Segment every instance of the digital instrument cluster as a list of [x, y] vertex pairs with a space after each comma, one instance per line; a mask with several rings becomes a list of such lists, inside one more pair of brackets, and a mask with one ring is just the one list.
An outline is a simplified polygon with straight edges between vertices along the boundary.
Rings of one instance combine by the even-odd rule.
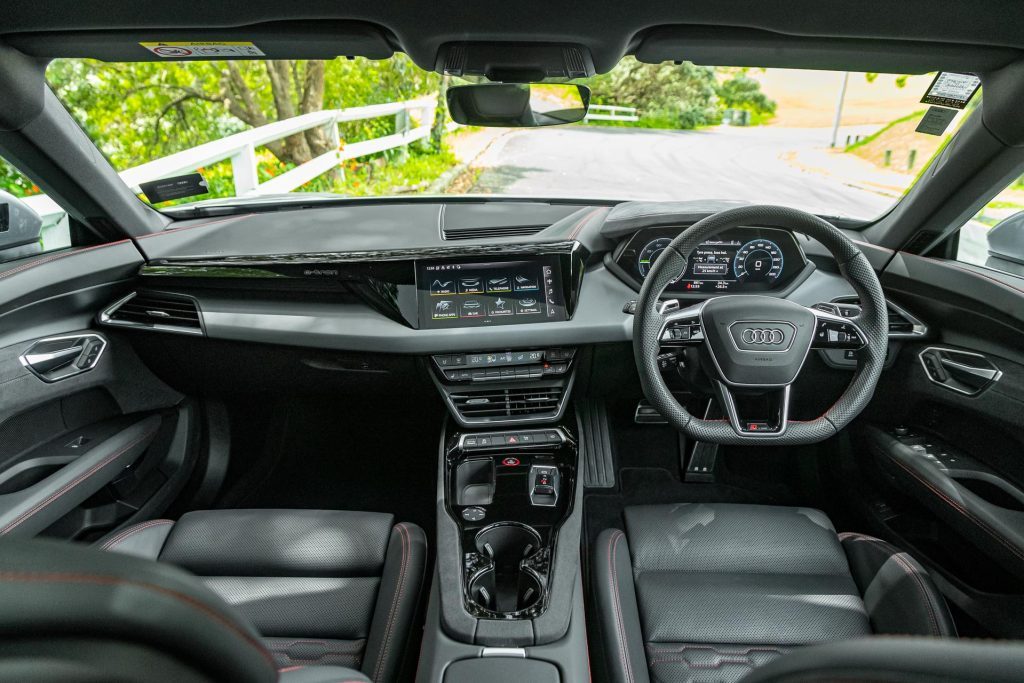
[[[740, 228], [722, 234], [697, 246], [689, 256], [683, 269], [674, 278], [665, 290], [674, 293], [710, 293], [769, 291], [783, 287], [805, 268], [806, 262], [802, 252], [791, 233], [782, 230], [763, 228]], [[680, 232], [682, 228], [659, 228], [639, 231], [630, 238], [619, 253], [615, 261], [619, 268], [640, 284], [647, 277], [659, 257]]]
[[417, 284], [420, 326], [429, 328], [498, 325], [559, 321], [566, 319], [566, 310], [558, 260], [552, 257], [537, 256], [528, 259], [490, 262], [434, 261], [417, 263]]

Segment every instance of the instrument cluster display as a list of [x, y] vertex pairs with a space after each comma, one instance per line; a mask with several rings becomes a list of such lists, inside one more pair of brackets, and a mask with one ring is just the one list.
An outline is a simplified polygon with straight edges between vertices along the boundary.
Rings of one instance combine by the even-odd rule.
[[[665, 290], [674, 293], [710, 293], [768, 291], [782, 287], [804, 268], [805, 262], [802, 252], [791, 233], [782, 230], [762, 228], [740, 228], [722, 234], [701, 244], [689, 255], [685, 266]], [[641, 230], [633, 235], [617, 257], [616, 262], [621, 268], [641, 282], [647, 277], [659, 257], [680, 232], [679, 228]]]

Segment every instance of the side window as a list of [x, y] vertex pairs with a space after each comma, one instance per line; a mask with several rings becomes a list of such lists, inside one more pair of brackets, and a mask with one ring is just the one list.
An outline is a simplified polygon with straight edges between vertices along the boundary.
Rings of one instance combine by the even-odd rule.
[[70, 246], [70, 231], [67, 215], [55, 202], [41, 192], [35, 184], [4, 159], [0, 157], [0, 263]]
[[1024, 176], [1020, 176], [987, 204], [960, 229], [956, 260], [1024, 277]]

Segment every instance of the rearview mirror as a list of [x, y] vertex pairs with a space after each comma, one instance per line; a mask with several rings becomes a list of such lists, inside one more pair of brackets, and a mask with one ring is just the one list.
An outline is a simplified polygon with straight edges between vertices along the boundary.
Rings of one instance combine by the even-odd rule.
[[590, 90], [585, 86], [570, 84], [536, 84], [481, 84], [450, 87], [447, 92], [447, 101], [450, 114], [453, 120], [460, 124], [497, 127], [537, 127], [578, 122], [586, 116], [590, 99]]
[[42, 226], [42, 218], [24, 202], [5, 191], [0, 190], [0, 262], [37, 253], [41, 250], [40, 243], [40, 234]]

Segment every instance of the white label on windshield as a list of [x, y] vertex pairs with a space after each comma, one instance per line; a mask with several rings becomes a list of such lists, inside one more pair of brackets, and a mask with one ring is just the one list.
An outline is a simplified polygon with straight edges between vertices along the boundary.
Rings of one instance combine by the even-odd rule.
[[927, 104], [944, 106], [959, 109], [963, 109], [980, 86], [982, 79], [972, 74], [941, 72], [935, 78], [921, 102]]
[[158, 57], [171, 59], [194, 58], [220, 58], [261, 57], [266, 55], [251, 42], [246, 41], [230, 42], [207, 42], [185, 41], [183, 42], [141, 42], [140, 45]]

